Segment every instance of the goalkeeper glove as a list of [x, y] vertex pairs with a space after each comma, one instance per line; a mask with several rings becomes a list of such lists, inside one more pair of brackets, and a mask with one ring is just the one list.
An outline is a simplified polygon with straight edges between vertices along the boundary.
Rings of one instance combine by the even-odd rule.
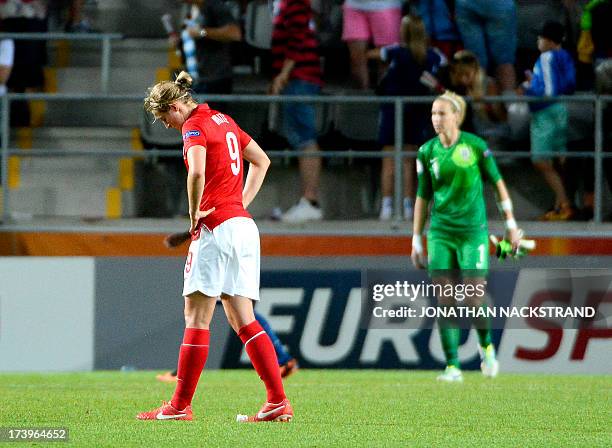
[[535, 248], [536, 244], [535, 240], [522, 239], [523, 233], [521, 229], [520, 234], [520, 238], [517, 250], [513, 251], [511, 242], [505, 239], [499, 240], [494, 235], [490, 235], [490, 239], [496, 248], [496, 257], [501, 260], [504, 260], [509, 257], [516, 259], [520, 258], [526, 255]]

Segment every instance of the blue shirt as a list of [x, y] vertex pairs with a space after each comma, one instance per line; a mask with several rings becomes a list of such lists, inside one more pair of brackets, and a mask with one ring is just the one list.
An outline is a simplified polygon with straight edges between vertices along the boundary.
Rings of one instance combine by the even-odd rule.
[[[576, 83], [576, 75], [574, 63], [569, 53], [563, 49], [552, 50], [542, 53], [536, 62], [533, 72], [533, 76], [530, 84], [524, 93], [529, 96], [555, 96], [572, 94], [574, 92]], [[533, 112], [550, 106], [550, 103], [530, 103], [530, 107]]]
[[383, 85], [376, 91], [383, 95], [411, 96], [426, 95], [432, 94], [429, 89], [419, 81], [423, 71], [429, 71], [434, 77], [440, 66], [445, 62], [445, 58], [438, 52], [432, 49], [427, 49], [426, 58], [424, 64], [420, 65], [414, 58], [410, 50], [398, 44], [395, 44], [381, 48], [381, 59], [390, 64], [381, 83]]

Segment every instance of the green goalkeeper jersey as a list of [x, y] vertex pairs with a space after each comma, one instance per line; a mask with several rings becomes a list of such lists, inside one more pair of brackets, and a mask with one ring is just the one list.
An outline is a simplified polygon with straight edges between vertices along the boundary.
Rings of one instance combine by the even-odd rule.
[[484, 140], [473, 134], [461, 131], [457, 142], [449, 148], [444, 147], [438, 137], [431, 139], [420, 148], [417, 155], [418, 196], [428, 201], [433, 200], [431, 215], [430, 229], [435, 231], [466, 232], [476, 232], [487, 231], [486, 209], [483, 188], [483, 174], [491, 183], [496, 183], [501, 177], [492, 154]]

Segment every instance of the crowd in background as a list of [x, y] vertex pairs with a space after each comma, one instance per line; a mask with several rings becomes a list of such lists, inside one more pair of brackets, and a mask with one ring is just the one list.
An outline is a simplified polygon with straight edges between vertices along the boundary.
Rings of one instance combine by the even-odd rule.
[[[607, 29], [612, 19], [612, 0], [309, 0], [275, 0], [269, 3], [272, 16], [271, 49], [263, 54], [270, 67], [261, 72], [269, 81], [268, 93], [286, 95], [317, 95], [328, 86], [343, 86], [342, 94], [369, 93], [388, 96], [430, 96], [448, 89], [471, 99], [463, 129], [484, 137], [494, 149], [505, 149], [504, 142], [517, 140], [521, 121], [530, 120], [529, 141], [534, 165], [556, 198], [543, 220], [566, 220], [578, 217], [577, 204], [588, 218], [592, 210], [592, 177], [585, 173], [580, 198], [576, 193], [576, 172], [569, 172], [563, 153], [568, 149], [568, 109], [566, 103], [550, 101], [529, 104], [530, 114], [523, 102], [481, 102], [483, 96], [522, 95], [547, 98], [573, 94], [575, 90], [612, 94], [612, 40]], [[195, 93], [232, 93], [232, 61], [243, 60], [246, 46], [243, 40], [246, 1], [200, 0], [175, 1], [182, 10], [180, 21], [168, 30], [170, 43], [180, 50], [185, 67], [195, 79]], [[1, 27], [5, 31], [47, 31], [50, 13], [56, 26], [75, 33], [92, 31], [91, 23], [83, 15], [84, 0], [0, 0]], [[13, 62], [7, 56], [13, 52], [4, 41], [0, 45], [0, 81], [16, 92], [40, 90], [44, 82], [42, 68], [46, 62], [45, 41], [16, 41]], [[299, 151], [319, 152], [314, 105], [287, 102], [282, 108], [283, 124], [281, 133], [289, 146]], [[321, 161], [314, 156], [300, 159], [303, 199], [280, 218], [290, 221], [323, 219], [318, 196]], [[404, 150], [414, 151], [432, 135], [427, 106], [412, 104], [404, 107]], [[393, 167], [391, 157], [382, 161], [380, 220], [392, 217]], [[394, 106], [385, 105], [380, 109], [378, 143], [385, 151], [394, 149]], [[414, 195], [413, 158], [405, 161], [403, 216], [411, 220]], [[607, 159], [604, 167], [608, 181], [612, 183], [612, 159]], [[12, 75], [6, 80], [4, 66], [12, 64]], [[606, 109], [605, 122], [610, 123], [610, 110]], [[587, 165], [580, 174], [593, 171]], [[22, 124], [18, 116], [13, 125]]]

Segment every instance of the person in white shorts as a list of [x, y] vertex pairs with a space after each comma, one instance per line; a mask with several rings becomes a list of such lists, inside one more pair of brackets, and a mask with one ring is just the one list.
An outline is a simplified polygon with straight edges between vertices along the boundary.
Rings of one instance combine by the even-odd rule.
[[[217, 300], [221, 299], [229, 322], [243, 342], [253, 365], [266, 387], [267, 401], [255, 416], [237, 415], [237, 421], [290, 421], [293, 417], [293, 410], [285, 394], [275, 351], [272, 342], [254, 316], [253, 301], [259, 299], [260, 246], [257, 227], [246, 209], [259, 191], [271, 161], [260, 146], [227, 115], [209, 108], [207, 104], [198, 104], [191, 95], [192, 78], [184, 71], [173, 81], [163, 81], [153, 86], [145, 100], [145, 109], [169, 127], [180, 130], [183, 137], [183, 156], [188, 173], [187, 184], [192, 239], [184, 270], [185, 321], [186, 325], [183, 341], [179, 352], [177, 385], [172, 400], [153, 410], [138, 414], [137, 418], [143, 420], [193, 420], [191, 402], [207, 358], [210, 338], [209, 327]], [[243, 186], [244, 159], [251, 163]]]

